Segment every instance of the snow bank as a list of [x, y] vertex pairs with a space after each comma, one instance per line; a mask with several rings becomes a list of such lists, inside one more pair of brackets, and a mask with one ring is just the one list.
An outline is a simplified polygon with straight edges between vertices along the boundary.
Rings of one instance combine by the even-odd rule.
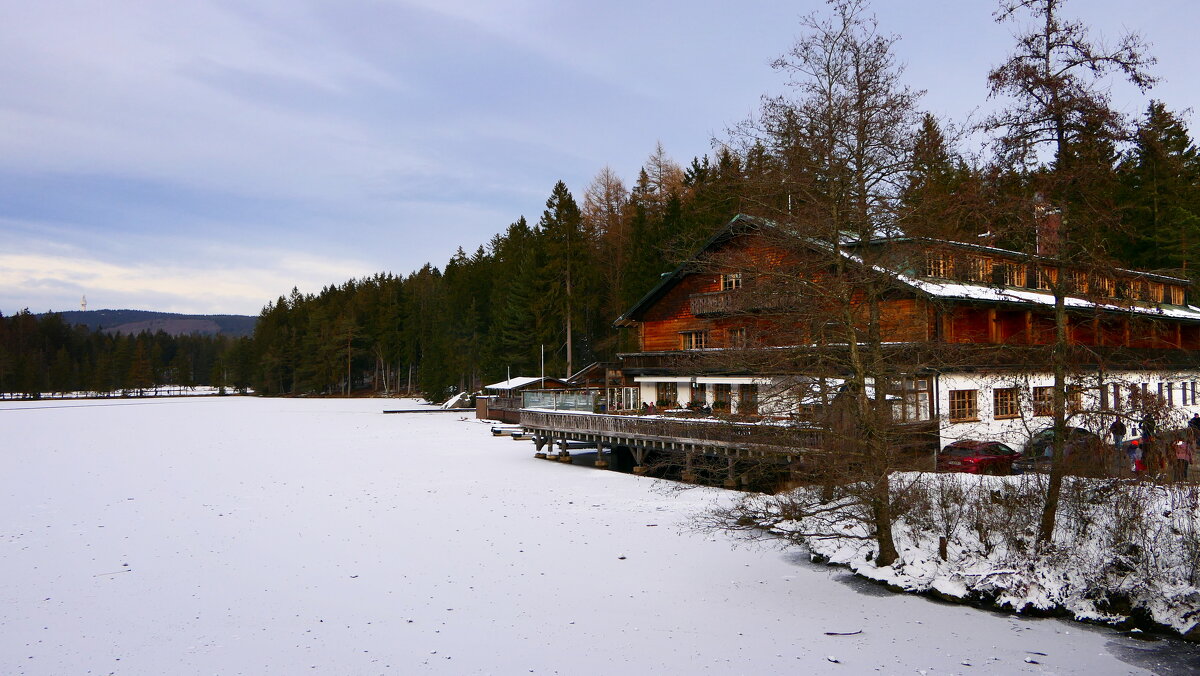
[[[1157, 625], [1184, 634], [1200, 634], [1200, 489], [1191, 485], [1159, 485], [1148, 482], [1066, 478], [1052, 547], [1044, 553], [1035, 553], [1034, 543], [1045, 490], [1045, 476], [988, 477], [963, 474], [906, 473], [894, 475], [892, 487], [913, 508], [896, 520], [893, 532], [900, 559], [891, 566], [875, 566], [875, 543], [862, 519], [845, 512], [831, 530], [828, 517], [791, 519], [773, 526], [776, 533], [804, 543], [816, 558], [847, 566], [857, 574], [895, 588], [1008, 609], [1023, 613], [1068, 613], [1076, 619], [1119, 625]], [[840, 537], [803, 537], [820, 530], [840, 533]], [[946, 538], [946, 560], [939, 555], [940, 538]]]

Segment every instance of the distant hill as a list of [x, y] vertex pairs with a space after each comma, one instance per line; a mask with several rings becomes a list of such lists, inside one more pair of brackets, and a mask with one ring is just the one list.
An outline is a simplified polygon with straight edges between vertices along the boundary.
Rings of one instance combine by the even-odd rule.
[[204, 335], [224, 335], [232, 337], [250, 336], [253, 332], [258, 317], [239, 315], [189, 315], [138, 310], [106, 310], [57, 312], [68, 325], [82, 324], [93, 330], [100, 330], [110, 333], [132, 334], [162, 331], [174, 336], [197, 333]]

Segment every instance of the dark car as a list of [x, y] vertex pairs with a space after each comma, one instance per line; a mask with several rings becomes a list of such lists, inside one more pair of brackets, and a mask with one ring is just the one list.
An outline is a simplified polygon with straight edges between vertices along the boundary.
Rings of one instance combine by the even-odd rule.
[[[1100, 436], [1086, 429], [1075, 427], [1067, 427], [1063, 451], [1067, 473], [1086, 476], [1111, 476], [1124, 473], [1127, 469], [1124, 454], [1105, 442]], [[1053, 464], [1054, 427], [1036, 432], [1025, 444], [1020, 458], [1012, 465], [1015, 473], [1048, 472]]]
[[992, 441], [960, 440], [946, 446], [938, 455], [937, 464], [938, 471], [952, 471], [977, 474], [985, 474], [1006, 475], [1011, 473], [1013, 464], [1018, 457], [1017, 452], [1003, 443]]

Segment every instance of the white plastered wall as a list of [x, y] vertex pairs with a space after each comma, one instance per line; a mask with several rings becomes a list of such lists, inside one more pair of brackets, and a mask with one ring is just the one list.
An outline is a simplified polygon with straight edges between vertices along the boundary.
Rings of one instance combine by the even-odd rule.
[[[991, 440], [1000, 441], [1019, 449], [1031, 435], [1052, 425], [1051, 416], [1034, 416], [1032, 396], [1033, 388], [1053, 386], [1053, 375], [1049, 372], [1032, 373], [965, 373], [943, 374], [937, 378], [937, 408], [940, 419], [940, 442], [942, 446], [961, 439]], [[1099, 388], [1101, 384], [1109, 387], [1108, 403], [1111, 409], [1111, 385], [1120, 383], [1123, 401], [1130, 387], [1136, 387], [1152, 394], [1159, 394], [1175, 408], [1167, 428], [1183, 426], [1194, 413], [1200, 413], [1200, 408], [1192, 394], [1193, 382], [1200, 394], [1200, 371], [1116, 371], [1102, 373], [1076, 374], [1068, 378], [1068, 385], [1078, 385], [1082, 393], [1082, 412], [1069, 416], [1068, 425], [1105, 433], [1114, 416], [1109, 410], [1102, 410]], [[978, 421], [956, 422], [949, 419], [951, 390], [976, 390]], [[1009, 419], [996, 419], [994, 408], [994, 389], [1017, 387], [1021, 416]], [[1136, 424], [1127, 424], [1129, 433], [1134, 434]], [[1131, 414], [1127, 408], [1121, 408], [1126, 415]]]

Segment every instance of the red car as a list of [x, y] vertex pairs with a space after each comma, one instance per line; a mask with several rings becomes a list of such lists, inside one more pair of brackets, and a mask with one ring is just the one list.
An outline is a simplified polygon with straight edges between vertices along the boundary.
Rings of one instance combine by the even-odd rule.
[[979, 474], [1006, 475], [1011, 474], [1014, 461], [1020, 457], [1018, 453], [1003, 443], [991, 441], [959, 440], [946, 446], [938, 455], [937, 464], [937, 471], [952, 471]]

